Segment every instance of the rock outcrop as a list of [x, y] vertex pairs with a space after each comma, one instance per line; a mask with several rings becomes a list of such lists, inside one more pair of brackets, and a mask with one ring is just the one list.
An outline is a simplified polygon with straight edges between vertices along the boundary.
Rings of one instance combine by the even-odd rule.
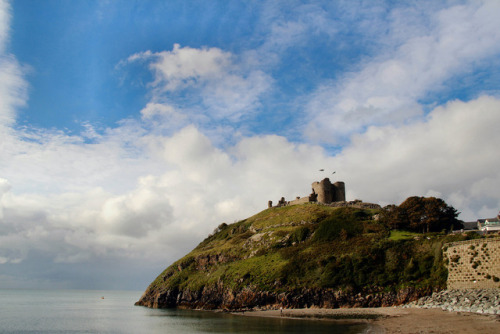
[[198, 291], [182, 290], [165, 290], [161, 291], [148, 289], [141, 298], [136, 305], [154, 308], [169, 308], [173, 307], [195, 309], [205, 309], [210, 310], [215, 309], [238, 310], [261, 309], [300, 308], [316, 307], [321, 308], [357, 307], [384, 307], [400, 305], [414, 301], [423, 296], [427, 295], [432, 292], [426, 289], [405, 288], [396, 292], [368, 291], [355, 293], [347, 291], [328, 289], [303, 289], [279, 293], [267, 291], [261, 291], [250, 287], [237, 291], [225, 287], [221, 281], [214, 286]]

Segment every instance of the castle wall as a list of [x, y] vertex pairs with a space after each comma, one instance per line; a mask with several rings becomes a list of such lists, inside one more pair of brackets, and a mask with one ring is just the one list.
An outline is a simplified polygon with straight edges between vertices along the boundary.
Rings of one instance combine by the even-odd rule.
[[343, 182], [335, 182], [332, 187], [333, 191], [332, 203], [333, 202], [343, 202], [346, 200], [345, 189], [345, 183]]
[[288, 203], [288, 205], [295, 205], [309, 203], [311, 202], [310, 199], [309, 195], [308, 197], [304, 197], [293, 200]]
[[317, 194], [317, 202], [320, 203], [325, 203], [327, 204], [332, 202], [333, 195], [332, 190], [332, 185], [329, 180], [330, 179], [326, 178], [319, 182], [314, 182], [312, 183], [312, 187], [313, 191]]
[[312, 183], [312, 187], [313, 191], [317, 194], [317, 203], [329, 204], [335, 202], [345, 201], [346, 196], [345, 195], [345, 182], [337, 182], [332, 185], [328, 178], [326, 178], [321, 181]]
[[448, 260], [448, 279], [447, 281], [448, 289], [471, 289], [500, 288], [500, 238], [492, 239], [480, 239], [449, 243], [444, 245], [445, 254]]
[[[336, 182], [335, 184], [331, 184], [330, 180], [326, 178], [321, 181], [312, 183], [312, 192], [309, 196], [300, 198], [299, 196], [294, 200], [288, 202], [282, 197], [276, 206], [279, 207], [289, 205], [295, 205], [308, 203], [312, 203], [329, 204], [339, 202], [345, 202], [345, 182]], [[268, 208], [273, 208], [272, 201], [268, 201]]]

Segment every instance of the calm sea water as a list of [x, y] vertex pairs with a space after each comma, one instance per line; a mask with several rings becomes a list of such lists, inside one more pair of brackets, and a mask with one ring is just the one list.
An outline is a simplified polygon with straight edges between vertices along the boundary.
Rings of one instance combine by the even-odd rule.
[[159, 310], [133, 306], [134, 302], [139, 299], [141, 292], [118, 291], [44, 290], [0, 290], [0, 333], [337, 333], [347, 334], [362, 333], [368, 329], [365, 325], [342, 325], [331, 322], [323, 322], [303, 320], [258, 318], [202, 311], [176, 310]]

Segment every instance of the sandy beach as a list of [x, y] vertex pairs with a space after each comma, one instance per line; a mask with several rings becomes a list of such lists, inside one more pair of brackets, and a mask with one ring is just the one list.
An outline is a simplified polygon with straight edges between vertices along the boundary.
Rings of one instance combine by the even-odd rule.
[[243, 316], [270, 317], [282, 317], [317, 320], [332, 321], [364, 322], [373, 325], [369, 333], [389, 333], [412, 334], [421, 333], [448, 334], [465, 333], [469, 334], [473, 333], [492, 334], [500, 333], [500, 316], [496, 315], [485, 315], [461, 312], [450, 312], [437, 309], [402, 308], [398, 307], [388, 307], [386, 308], [314, 309], [283, 309], [283, 315], [280, 314], [280, 310], [273, 310], [245, 312]]

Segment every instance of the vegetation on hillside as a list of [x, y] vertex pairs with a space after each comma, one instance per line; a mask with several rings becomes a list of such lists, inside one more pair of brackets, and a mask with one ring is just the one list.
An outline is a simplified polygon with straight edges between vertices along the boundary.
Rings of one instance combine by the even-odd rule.
[[390, 229], [404, 230], [424, 233], [433, 232], [448, 231], [451, 229], [458, 229], [463, 226], [457, 219], [458, 213], [456, 209], [448, 205], [441, 199], [433, 197], [420, 197], [414, 196], [408, 198], [398, 206], [394, 205], [390, 205], [384, 208], [380, 214], [380, 219]]
[[[474, 236], [447, 235], [446, 231], [456, 224], [456, 211], [441, 200], [414, 197], [407, 200], [398, 207], [394, 206], [380, 210], [366, 210], [350, 208], [336, 208], [314, 204], [309, 204], [267, 209], [249, 218], [230, 225], [222, 224], [191, 252], [166, 269], [152, 284], [150, 288], [158, 288], [197, 291], [222, 283], [226, 287], [236, 292], [249, 287], [263, 291], [284, 292], [300, 289], [318, 289], [331, 288], [345, 291], [392, 290], [409, 287], [437, 289], [446, 287], [447, 272], [442, 256], [442, 245], [447, 242], [463, 240]], [[433, 233], [419, 234], [400, 230], [419, 231], [428, 231]]]

